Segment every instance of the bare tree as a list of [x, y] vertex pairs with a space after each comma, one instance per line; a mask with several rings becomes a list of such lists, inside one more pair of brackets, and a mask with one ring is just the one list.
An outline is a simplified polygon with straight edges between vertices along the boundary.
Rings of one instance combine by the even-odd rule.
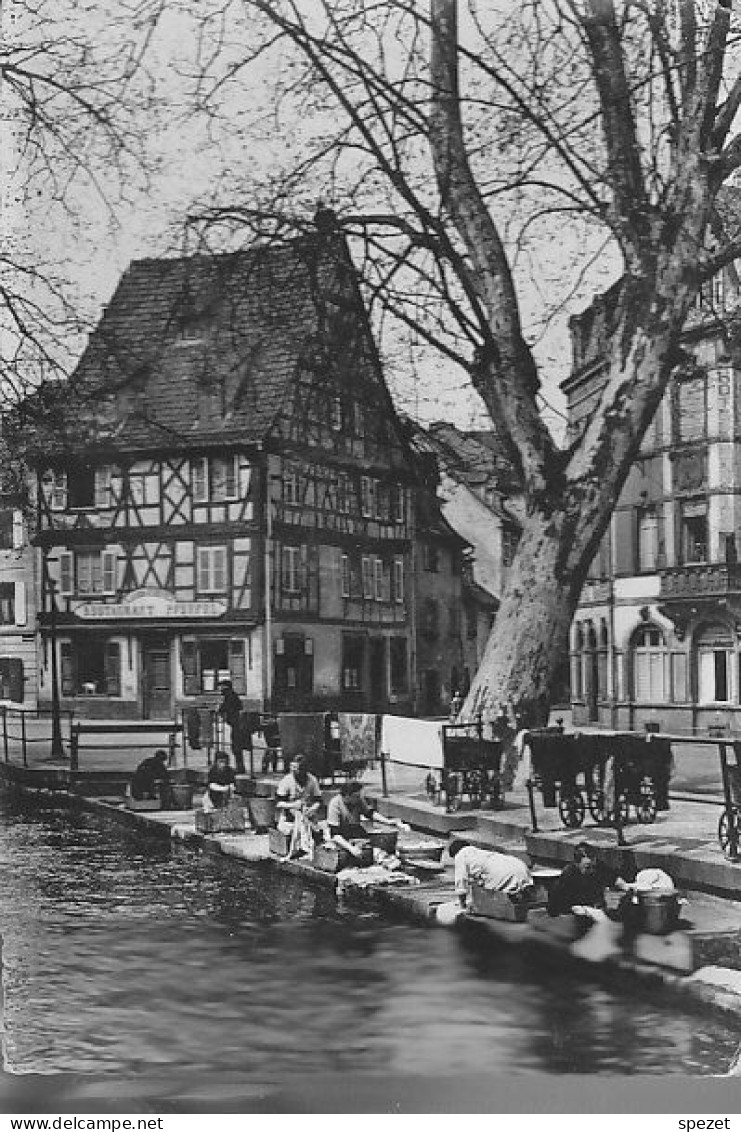
[[82, 305], [55, 250], [44, 246], [43, 228], [59, 239], [63, 230], [71, 242], [83, 232], [89, 212], [102, 208], [114, 223], [116, 208], [127, 190], [145, 183], [148, 159], [143, 143], [145, 117], [153, 108], [153, 87], [144, 65], [157, 23], [157, 13], [143, 11], [134, 0], [91, 7], [80, 0], [4, 0], [0, 8], [0, 143], [2, 148], [0, 238], [0, 408], [20, 403], [32, 388], [70, 373], [84, 331], [90, 328]]

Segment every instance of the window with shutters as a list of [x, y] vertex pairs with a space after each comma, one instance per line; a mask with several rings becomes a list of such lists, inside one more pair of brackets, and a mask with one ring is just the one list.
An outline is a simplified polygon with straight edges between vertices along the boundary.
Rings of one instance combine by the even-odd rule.
[[98, 594], [102, 594], [103, 590], [102, 559], [101, 554], [97, 552], [78, 552], [75, 557], [76, 585], [76, 593], [84, 596]]
[[61, 691], [64, 696], [105, 696], [117, 698], [121, 696], [121, 646], [118, 640], [89, 638], [83, 641], [60, 641], [60, 677]]
[[708, 525], [707, 504], [705, 500], [684, 501], [681, 506], [681, 546], [684, 564], [700, 563], [708, 562]]
[[654, 508], [645, 508], [638, 511], [638, 571], [652, 571], [656, 569], [658, 564], [658, 517]]
[[13, 582], [8, 583], [4, 582], [0, 584], [0, 624], [9, 625], [15, 624], [15, 586]]
[[350, 561], [348, 554], [341, 554], [340, 559], [340, 581], [341, 595], [344, 599], [350, 597], [351, 576]]
[[666, 701], [667, 671], [668, 655], [663, 635], [660, 629], [654, 626], [646, 625], [637, 632], [633, 644], [634, 696], [637, 703], [662, 703]]
[[197, 695], [202, 692], [217, 692], [221, 682], [229, 679], [235, 692], [242, 696], [246, 691], [246, 671], [245, 640], [238, 638], [217, 638], [209, 639], [183, 638], [180, 647], [180, 660], [183, 678], [183, 693], [187, 696]]
[[[82, 552], [75, 554], [74, 560], [76, 593], [82, 596], [115, 594], [117, 587], [117, 555], [113, 552]], [[70, 579], [64, 576], [59, 590], [63, 594], [71, 592], [67, 588]]]
[[204, 594], [215, 593], [225, 593], [227, 589], [227, 552], [225, 546], [198, 547], [197, 564], [197, 588], [199, 592]]

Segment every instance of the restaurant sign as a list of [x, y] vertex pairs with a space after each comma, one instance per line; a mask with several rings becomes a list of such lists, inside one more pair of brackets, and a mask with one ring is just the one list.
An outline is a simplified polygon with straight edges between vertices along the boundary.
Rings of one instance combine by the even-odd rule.
[[132, 592], [123, 602], [118, 603], [92, 602], [83, 604], [74, 609], [76, 616], [84, 620], [98, 620], [167, 619], [213, 618], [223, 616], [226, 612], [226, 603], [219, 601], [208, 600], [190, 601], [179, 601], [166, 591], [145, 589]]

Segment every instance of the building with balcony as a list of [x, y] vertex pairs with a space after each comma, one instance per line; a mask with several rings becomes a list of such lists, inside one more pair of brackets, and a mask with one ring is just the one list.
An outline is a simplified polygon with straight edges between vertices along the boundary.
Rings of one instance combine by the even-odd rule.
[[[649, 428], [584, 587], [571, 633], [571, 687], [574, 723], [641, 729], [646, 725], [681, 733], [705, 732], [710, 727], [741, 734], [741, 572], [737, 561], [741, 538], [741, 358], [734, 329], [739, 307], [739, 279], [733, 264], [703, 288], [686, 327], [684, 346], [693, 360], [674, 376]], [[572, 436], [579, 431], [589, 414], [601, 387], [604, 333], [609, 329], [613, 292], [607, 292], [571, 322], [574, 367], [563, 387], [567, 397]]]

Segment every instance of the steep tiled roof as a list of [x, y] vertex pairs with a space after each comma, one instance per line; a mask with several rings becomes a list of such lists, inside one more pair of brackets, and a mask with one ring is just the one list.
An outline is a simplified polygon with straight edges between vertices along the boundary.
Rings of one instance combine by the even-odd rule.
[[101, 438], [117, 446], [148, 448], [235, 441], [251, 444], [264, 438], [280, 409], [302, 358], [314, 345], [322, 326], [323, 300], [347, 287], [349, 264], [342, 242], [316, 235], [281, 246], [264, 246], [226, 255], [136, 261], [127, 269], [79, 364], [74, 383], [102, 421]]

